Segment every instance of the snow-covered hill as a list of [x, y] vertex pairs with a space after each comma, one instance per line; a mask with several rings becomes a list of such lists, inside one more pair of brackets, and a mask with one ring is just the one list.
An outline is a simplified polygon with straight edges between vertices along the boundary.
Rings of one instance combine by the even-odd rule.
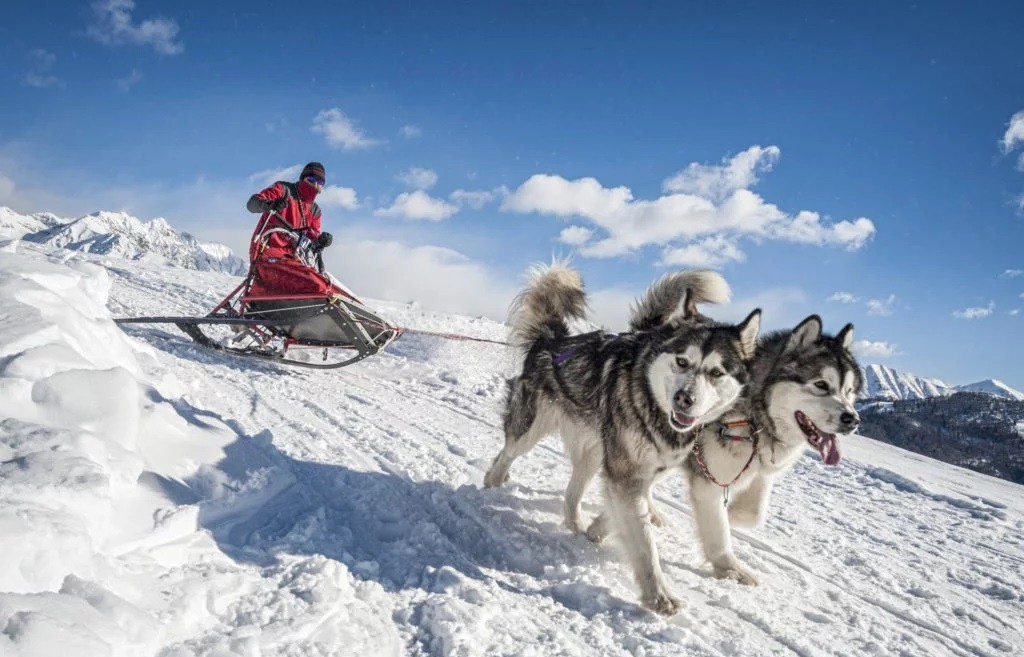
[[863, 399], [881, 400], [904, 400], [923, 399], [936, 396], [945, 396], [960, 392], [978, 392], [1002, 397], [1019, 401], [1024, 399], [1024, 393], [1016, 390], [997, 380], [992, 379], [956, 386], [950, 386], [938, 379], [921, 377], [916, 375], [896, 370], [880, 364], [874, 364], [864, 367], [865, 385]]
[[159, 218], [146, 222], [122, 212], [97, 212], [75, 219], [62, 219], [50, 214], [20, 215], [7, 208], [0, 208], [0, 236], [22, 239], [61, 248], [105, 255], [130, 260], [147, 260], [157, 263], [165, 262], [181, 267], [241, 275], [247, 271], [248, 262], [234, 255], [225, 245], [200, 242], [190, 234], [176, 231], [163, 219]]
[[[502, 442], [498, 410], [512, 356], [501, 346], [406, 335], [384, 353], [340, 371], [318, 372], [255, 364], [198, 348], [169, 325], [117, 329], [110, 316], [206, 312], [238, 279], [226, 275], [57, 251], [21, 241], [0, 252], [0, 443], [0, 655], [9, 656], [124, 656], [528, 655], [861, 656], [894, 655], [1009, 656], [1024, 648], [1020, 619], [1024, 596], [1023, 488], [861, 438], [845, 439], [841, 467], [826, 468], [809, 455], [776, 487], [765, 527], [734, 532], [737, 556], [762, 576], [757, 589], [713, 579], [697, 545], [682, 478], [668, 477], [654, 492], [669, 525], [655, 530], [666, 574], [687, 605], [669, 620], [639, 609], [630, 571], [613, 540], [598, 547], [560, 527], [561, 495], [568, 472], [557, 441], [549, 440], [515, 464], [510, 485], [495, 491], [481, 488], [482, 474]], [[371, 302], [399, 325], [501, 339], [504, 327], [485, 320], [431, 313], [403, 304]], [[586, 514], [599, 510], [597, 489], [585, 499]]]

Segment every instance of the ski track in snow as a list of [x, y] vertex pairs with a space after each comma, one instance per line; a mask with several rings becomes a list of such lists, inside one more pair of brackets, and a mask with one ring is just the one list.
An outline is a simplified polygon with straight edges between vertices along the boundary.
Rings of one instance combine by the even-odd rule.
[[[159, 655], [356, 655], [356, 646], [376, 645], [374, 654], [447, 655], [671, 655], [726, 656], [925, 655], [994, 656], [1017, 654], [1024, 648], [1024, 517], [1019, 486], [960, 470], [862, 438], [847, 439], [840, 468], [827, 468], [810, 454], [776, 487], [765, 527], [733, 532], [737, 557], [761, 576], [755, 589], [713, 579], [696, 542], [682, 477], [667, 478], [654, 496], [669, 524], [655, 532], [665, 572], [685, 606], [677, 616], [667, 620], [639, 608], [631, 575], [612, 538], [599, 547], [561, 527], [562, 495], [569, 471], [556, 438], [547, 439], [513, 466], [510, 483], [497, 490], [482, 489], [482, 475], [501, 445], [500, 402], [514, 356], [502, 346], [407, 335], [383, 353], [339, 371], [319, 372], [246, 361], [196, 347], [171, 326], [134, 326], [124, 331], [153, 353], [140, 361], [157, 403], [169, 404], [191, 426], [222, 426], [234, 434], [218, 462], [202, 464], [180, 481], [158, 480], [168, 509], [198, 508], [198, 526], [213, 543], [201, 557], [158, 575], [176, 611], [155, 609], [162, 620], [203, 619], [166, 635]], [[112, 283], [108, 304], [112, 315], [204, 314], [238, 282], [231, 276], [113, 261], [106, 263]], [[503, 339], [502, 326], [482, 320], [434, 314], [401, 304], [369, 302], [399, 324]], [[154, 537], [146, 549], [155, 554], [191, 540], [175, 533], [166, 546]], [[20, 247], [17, 256], [39, 260], [59, 258], [44, 249]], [[585, 497], [586, 514], [599, 511], [599, 483]]]

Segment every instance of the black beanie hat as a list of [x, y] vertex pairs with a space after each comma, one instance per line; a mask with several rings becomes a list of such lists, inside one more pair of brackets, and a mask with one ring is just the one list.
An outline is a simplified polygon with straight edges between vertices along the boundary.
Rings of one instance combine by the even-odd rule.
[[320, 162], [308, 162], [303, 169], [300, 175], [300, 180], [304, 179], [308, 176], [315, 176], [322, 180], [326, 181], [325, 168]]

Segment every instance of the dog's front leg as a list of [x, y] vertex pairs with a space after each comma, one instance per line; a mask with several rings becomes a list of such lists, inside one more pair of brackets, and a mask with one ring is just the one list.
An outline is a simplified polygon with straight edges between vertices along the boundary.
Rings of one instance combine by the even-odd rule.
[[661, 569], [659, 557], [650, 524], [647, 519], [647, 505], [644, 482], [636, 480], [624, 481], [607, 481], [608, 511], [620, 537], [641, 592], [642, 603], [647, 607], [665, 616], [674, 615], [683, 603], [670, 592]]
[[756, 527], [764, 522], [772, 485], [771, 479], [763, 475], [757, 475], [746, 489], [733, 496], [728, 508], [728, 518], [731, 526], [745, 528]]
[[732, 579], [742, 584], [757, 585], [756, 577], [740, 565], [732, 550], [728, 515], [723, 503], [721, 488], [698, 476], [692, 476], [690, 490], [698, 533], [706, 556], [712, 565], [715, 577], [722, 579]]

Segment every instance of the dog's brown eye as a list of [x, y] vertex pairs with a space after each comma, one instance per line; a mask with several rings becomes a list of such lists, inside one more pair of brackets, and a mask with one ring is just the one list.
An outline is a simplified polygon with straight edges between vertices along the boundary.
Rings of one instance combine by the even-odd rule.
[[690, 365], [689, 361], [684, 357], [676, 357], [676, 365], [681, 369], [688, 369]]
[[708, 372], [709, 376], [716, 379], [724, 376], [725, 372], [721, 369], [716, 367]]
[[822, 381], [818, 381], [814, 384], [817, 389], [825, 392], [829, 392], [829, 383]]

